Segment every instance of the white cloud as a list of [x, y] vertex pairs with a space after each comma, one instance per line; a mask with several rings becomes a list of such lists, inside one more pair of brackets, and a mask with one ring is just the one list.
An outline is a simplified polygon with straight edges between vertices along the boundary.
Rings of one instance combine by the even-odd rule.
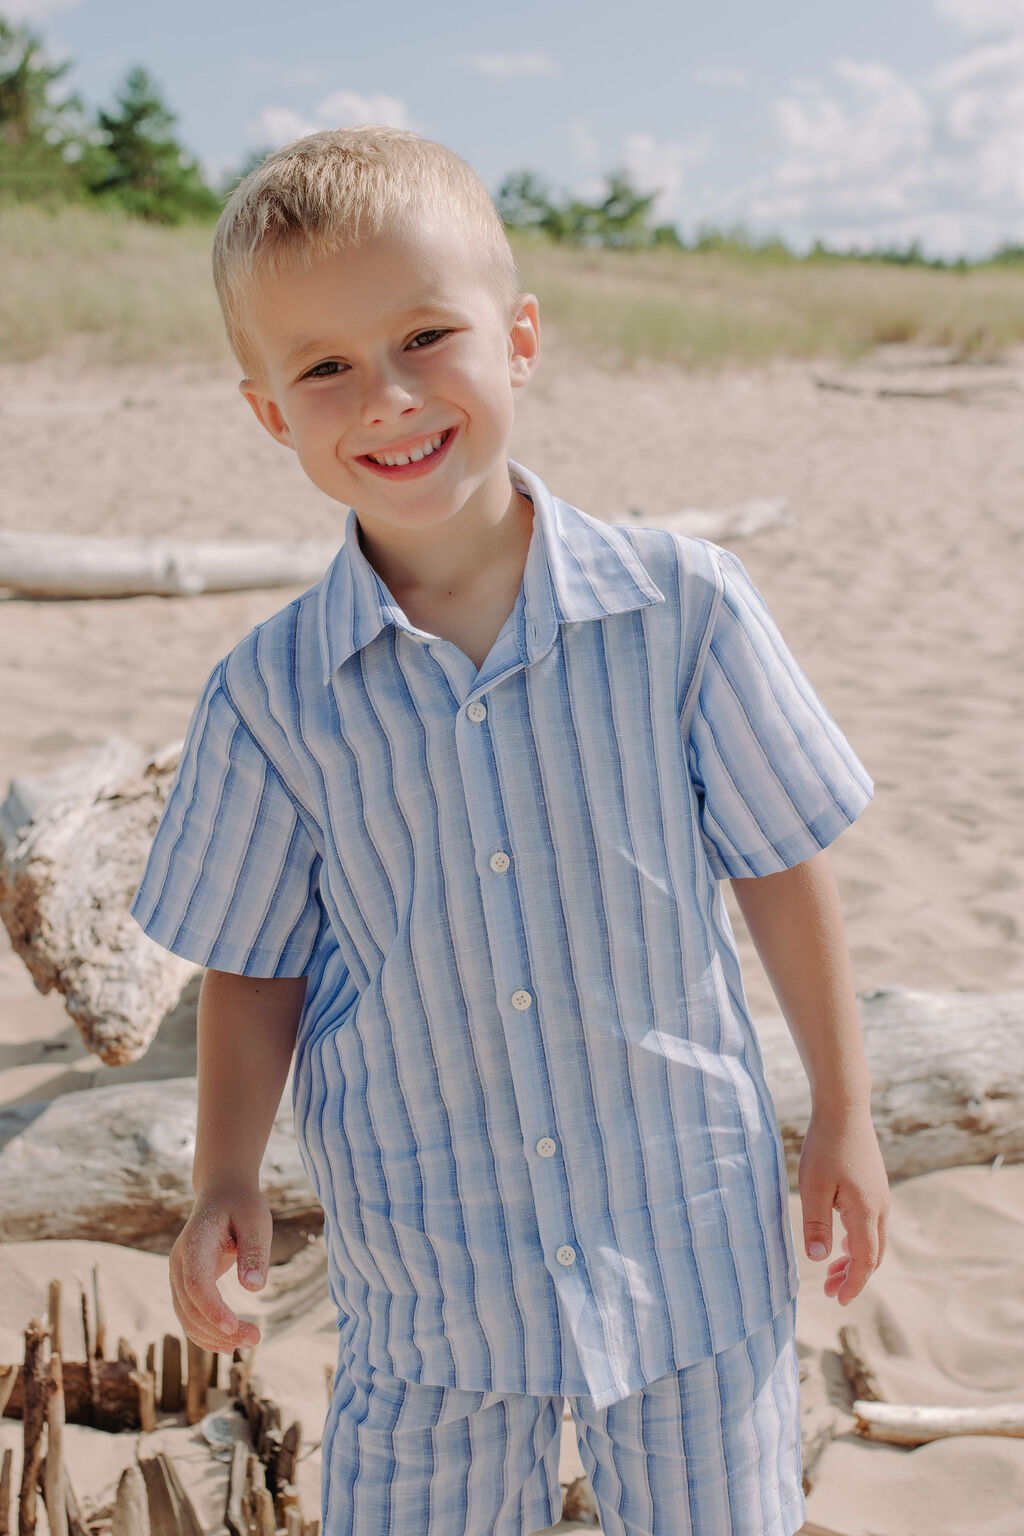
[[703, 132], [687, 140], [658, 141], [648, 132], [636, 132], [625, 136], [619, 162], [629, 171], [633, 184], [642, 192], [659, 191], [651, 209], [651, 222], [670, 222], [679, 218], [683, 212], [681, 195], [687, 171], [707, 158], [712, 141], [710, 135]]
[[936, 0], [936, 8], [939, 14], [972, 33], [1000, 33], [1024, 31], [1024, 0]]
[[15, 24], [23, 22], [32, 23], [59, 12], [74, 9], [80, 4], [80, 0], [7, 0], [3, 7], [6, 19]]
[[268, 107], [263, 109], [247, 130], [248, 141], [254, 147], [278, 148], [297, 138], [325, 129], [362, 124], [382, 124], [405, 129], [415, 129], [405, 104], [398, 98], [384, 94], [364, 95], [347, 90], [341, 90], [328, 96], [315, 107], [312, 116], [304, 116], [286, 107]]
[[486, 75], [495, 78], [518, 78], [556, 75], [559, 71], [553, 60], [542, 51], [525, 53], [472, 55], [469, 61], [473, 68]]
[[695, 68], [692, 72], [692, 79], [697, 83], [721, 89], [747, 89], [751, 83], [750, 71], [744, 69], [725, 66], [706, 65]]
[[1024, 235], [1024, 33], [974, 43], [958, 59], [915, 82], [883, 63], [836, 60], [823, 79], [798, 81], [772, 107], [781, 155], [770, 174], [726, 199], [719, 216], [785, 232], [793, 239], [808, 241], [818, 235], [842, 246], [921, 241], [926, 249], [941, 255], [982, 254], [1000, 242]]

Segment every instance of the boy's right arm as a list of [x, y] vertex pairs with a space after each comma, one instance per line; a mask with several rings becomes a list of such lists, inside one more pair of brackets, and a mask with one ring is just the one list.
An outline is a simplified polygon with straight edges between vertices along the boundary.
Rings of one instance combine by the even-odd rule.
[[271, 1211], [259, 1185], [259, 1169], [283, 1091], [294, 1046], [306, 987], [306, 978], [260, 979], [211, 970], [204, 977], [198, 1011], [198, 1104], [196, 1145], [192, 1179], [197, 1198], [190, 1216], [170, 1255], [170, 1280], [175, 1309], [188, 1337], [207, 1350], [226, 1352], [256, 1343], [261, 1335], [255, 1324], [241, 1321], [222, 1298], [215, 1281], [236, 1263], [240, 1282], [253, 1291], [265, 1284], [272, 1231]]

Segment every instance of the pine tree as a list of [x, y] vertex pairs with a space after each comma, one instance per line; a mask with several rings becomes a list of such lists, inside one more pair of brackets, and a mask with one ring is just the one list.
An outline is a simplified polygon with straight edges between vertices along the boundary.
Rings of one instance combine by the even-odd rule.
[[221, 207], [215, 194], [207, 187], [194, 160], [187, 156], [171, 131], [177, 119], [164, 102], [157, 87], [146, 70], [139, 66], [129, 71], [116, 97], [116, 110], [99, 112], [97, 142], [88, 156], [87, 175], [91, 192], [115, 203], [129, 213], [158, 222], [176, 224], [188, 219], [215, 216]]
[[0, 196], [25, 200], [60, 199], [75, 195], [82, 188], [77, 162], [82, 152], [81, 104], [74, 95], [55, 102], [53, 88], [71, 67], [67, 62], [54, 66], [45, 59], [41, 38], [25, 26], [13, 26], [0, 17]]

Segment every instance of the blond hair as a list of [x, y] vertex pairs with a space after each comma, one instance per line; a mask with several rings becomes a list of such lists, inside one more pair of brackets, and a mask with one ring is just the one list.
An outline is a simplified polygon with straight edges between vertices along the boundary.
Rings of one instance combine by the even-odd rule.
[[260, 275], [274, 271], [282, 259], [297, 255], [309, 262], [327, 257], [399, 222], [407, 212], [442, 216], [449, 226], [457, 220], [471, 245], [479, 251], [488, 283], [510, 323], [519, 299], [518, 273], [504, 227], [486, 188], [465, 160], [441, 144], [393, 127], [372, 125], [322, 131], [300, 139], [269, 155], [234, 190], [218, 221], [213, 246], [214, 278], [232, 350], [247, 372], [252, 372], [256, 351], [246, 329], [246, 295]]

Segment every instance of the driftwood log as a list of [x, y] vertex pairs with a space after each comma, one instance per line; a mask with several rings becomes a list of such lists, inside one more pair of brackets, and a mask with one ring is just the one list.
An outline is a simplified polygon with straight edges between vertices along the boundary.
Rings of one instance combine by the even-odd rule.
[[[0, 1111], [0, 1241], [79, 1237], [130, 1244], [179, 1231], [192, 1206], [191, 1170], [197, 1118], [194, 1078], [119, 1084]], [[901, 1178], [945, 1167], [1024, 1158], [1024, 994], [932, 994], [891, 987], [861, 998], [861, 1016], [874, 1083], [872, 1111], [889, 1177]], [[779, 1119], [793, 1188], [809, 1112], [808, 1086], [789, 1032], [781, 1019], [760, 1022], [758, 1032]], [[263, 1164], [262, 1185], [277, 1220], [319, 1229], [323, 1217], [300, 1160], [287, 1093], [279, 1108]]]
[[[105, 598], [144, 595], [193, 596], [202, 593], [313, 584], [319, 580], [338, 551], [339, 541], [255, 542], [189, 541], [158, 537], [99, 537], [36, 533], [27, 531], [0, 531], [0, 586], [27, 596], [70, 598]], [[657, 518], [631, 512], [621, 519], [669, 527], [675, 532], [715, 540], [747, 536], [793, 521], [783, 498], [755, 498], [723, 510], [686, 509]]]
[[225, 591], [311, 584], [319, 580], [338, 550], [340, 541], [256, 542], [194, 542], [156, 537], [97, 537], [0, 531], [0, 585], [28, 596], [75, 598], [143, 595], [192, 596], [207, 591]]
[[718, 510], [687, 509], [661, 514], [649, 514], [635, 510], [630, 513], [629, 521], [636, 521], [639, 525], [665, 528], [675, 534], [718, 542], [753, 536], [769, 529], [792, 525], [794, 518], [786, 498], [751, 498], [730, 508]]
[[[872, 1080], [872, 1114], [888, 1175], [895, 1180], [951, 1166], [1024, 1160], [1024, 992], [992, 994], [926, 992], [889, 986], [859, 997], [858, 1004]], [[796, 1189], [799, 1155], [810, 1111], [809, 1088], [797, 1050], [782, 1017], [757, 1020], [757, 1033], [784, 1143], [791, 1187]]]
[[[19, 1105], [0, 1111], [0, 1242], [73, 1237], [140, 1246], [153, 1236], [177, 1234], [195, 1202], [191, 1179], [196, 1129], [196, 1082], [193, 1077], [121, 1084], [65, 1094], [53, 1100]], [[324, 1217], [303, 1168], [294, 1134], [289, 1096], [283, 1095], [262, 1166], [261, 1184], [277, 1220], [319, 1229]]]
[[979, 1407], [916, 1406], [856, 1400], [853, 1405], [857, 1432], [868, 1439], [910, 1446], [923, 1444], [937, 1439], [972, 1434], [1024, 1438], [1024, 1401]]
[[109, 1065], [125, 1064], [141, 1056], [196, 968], [152, 943], [129, 915], [129, 903], [140, 878], [177, 761], [177, 746], [150, 760], [129, 741], [113, 737], [73, 764], [44, 777], [15, 779], [0, 809], [0, 916], [40, 992], [58, 989], [88, 1048]]

